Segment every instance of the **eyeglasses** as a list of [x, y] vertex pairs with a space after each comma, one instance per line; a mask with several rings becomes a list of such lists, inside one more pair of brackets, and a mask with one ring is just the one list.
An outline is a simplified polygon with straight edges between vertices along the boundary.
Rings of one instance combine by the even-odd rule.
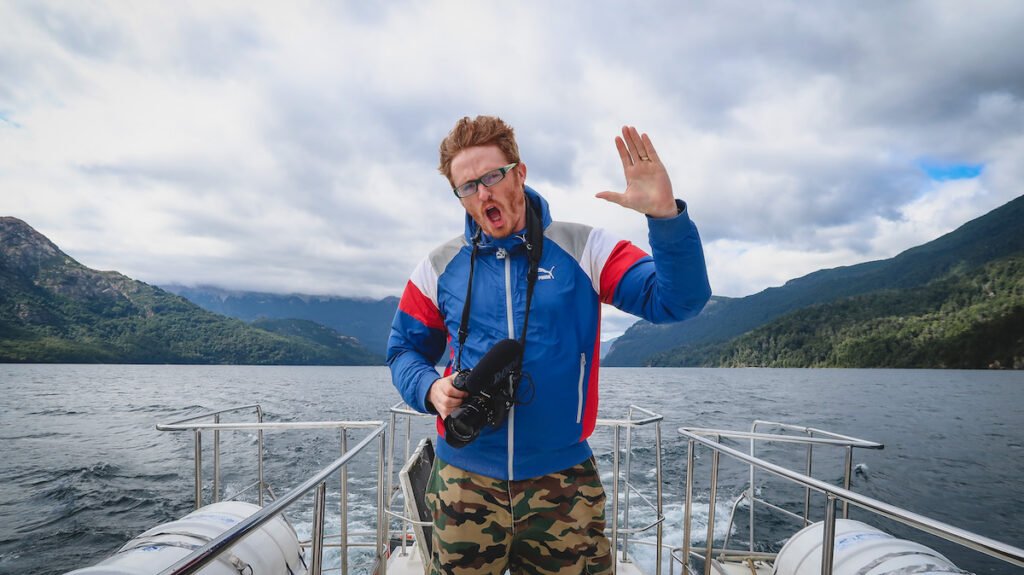
[[478, 191], [478, 183], [488, 188], [503, 180], [507, 172], [517, 166], [518, 162], [515, 162], [488, 172], [477, 179], [469, 181], [453, 189], [454, 194], [460, 198], [465, 198], [472, 195]]

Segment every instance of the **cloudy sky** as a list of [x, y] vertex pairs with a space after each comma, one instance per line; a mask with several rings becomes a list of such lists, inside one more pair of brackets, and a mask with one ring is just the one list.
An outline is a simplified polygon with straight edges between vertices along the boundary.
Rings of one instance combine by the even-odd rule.
[[[0, 0], [0, 214], [22, 218], [88, 267], [117, 270], [148, 283], [209, 284], [233, 289], [377, 297], [399, 294], [410, 271], [432, 246], [461, 232], [462, 211], [437, 169], [437, 144], [461, 115], [499, 114], [516, 128], [530, 183], [550, 200], [555, 218], [604, 226], [647, 247], [645, 219], [592, 196], [624, 185], [612, 138], [626, 122], [650, 134], [701, 232], [715, 294], [744, 296], [818, 269], [886, 258], [936, 237], [1024, 193], [1024, 2], [626, 2], [580, 1], [549, 2], [24, 2]], [[630, 322], [610, 313], [605, 335], [615, 335]]]

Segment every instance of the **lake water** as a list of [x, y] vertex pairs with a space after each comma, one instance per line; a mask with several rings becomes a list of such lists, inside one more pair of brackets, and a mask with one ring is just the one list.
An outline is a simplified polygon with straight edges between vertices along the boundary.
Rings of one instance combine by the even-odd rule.
[[[260, 403], [271, 421], [386, 419], [387, 407], [399, 401], [384, 367], [109, 366], [103, 365], [0, 365], [0, 573], [59, 573], [93, 564], [148, 527], [186, 515], [193, 504], [191, 434], [156, 432], [155, 424], [226, 406]], [[747, 430], [755, 418], [807, 425], [885, 443], [884, 451], [856, 451], [856, 463], [863, 464], [852, 485], [856, 491], [1018, 547], [1024, 547], [1024, 374], [1020, 372], [885, 370], [644, 369], [602, 369], [601, 418], [621, 418], [630, 403], [663, 413], [666, 516], [666, 539], [675, 545], [681, 544], [685, 444], [675, 430], [683, 425]], [[279, 494], [337, 457], [337, 434], [267, 432], [268, 476]], [[370, 462], [352, 469], [352, 511], [356, 525], [372, 525], [373, 480]], [[745, 469], [723, 467], [716, 510], [716, 539], [728, 532], [725, 514], [748, 483]], [[933, 539], [924, 539], [964, 568], [979, 573], [1014, 573], [1017, 569]], [[707, 457], [702, 457], [695, 472], [703, 513], [698, 516], [694, 540], [701, 543], [707, 519]], [[224, 482], [226, 492], [253, 480], [248, 468], [234, 456], [226, 456]], [[839, 483], [842, 458], [815, 454], [815, 477]], [[609, 433], [599, 431], [593, 440], [606, 481], [610, 478]], [[634, 468], [650, 488], [651, 449], [639, 446]], [[253, 451], [253, 433], [224, 434], [224, 443]], [[803, 465], [803, 450], [791, 454], [780, 447], [764, 454], [795, 465]], [[770, 548], [781, 543], [783, 520], [772, 519], [765, 545]], [[785, 507], [802, 507], [803, 493], [779, 492]], [[758, 489], [767, 497], [774, 484], [758, 477]], [[294, 518], [299, 533], [309, 534], [308, 519]], [[737, 541], [747, 538], [744, 527], [731, 533]], [[903, 537], [911, 531], [883, 525]], [[650, 560], [645, 549], [637, 549], [641, 562]], [[419, 420], [416, 429], [429, 429], [430, 421]], [[644, 511], [634, 507], [634, 517], [644, 518]]]

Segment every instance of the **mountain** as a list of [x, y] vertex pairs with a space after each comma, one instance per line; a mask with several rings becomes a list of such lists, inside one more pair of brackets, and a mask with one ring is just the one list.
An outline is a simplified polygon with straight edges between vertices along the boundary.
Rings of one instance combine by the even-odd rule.
[[986, 214], [935, 240], [905, 251], [889, 259], [818, 271], [744, 298], [714, 298], [699, 316], [683, 323], [657, 326], [646, 322], [638, 322], [619, 338], [602, 364], [609, 366], [637, 366], [650, 364], [652, 356], [684, 346], [693, 347], [727, 340], [757, 328], [790, 312], [810, 306], [884, 290], [909, 289], [922, 286], [953, 272], [969, 272], [995, 260], [1024, 252], [1024, 234], [1020, 223], [1024, 220], [1024, 195]]
[[312, 321], [299, 319], [270, 319], [262, 318], [254, 321], [250, 325], [266, 331], [287, 336], [293, 336], [317, 343], [331, 349], [361, 348], [362, 344], [354, 337], [339, 334], [336, 330]]
[[656, 366], [789, 367], [860, 367], [980, 369], [987, 368], [1024, 369], [1024, 253], [997, 260], [968, 271], [956, 270], [923, 286], [906, 289], [886, 290], [812, 306], [793, 312], [732, 340], [695, 346], [686, 346], [651, 356], [649, 363]]
[[96, 271], [80, 264], [23, 221], [10, 217], [0, 217], [0, 362], [168, 363], [231, 364], [380, 364], [383, 360], [351, 339], [319, 332], [315, 338], [294, 335], [294, 330], [272, 326], [272, 332], [207, 311], [181, 297], [113, 271]]
[[391, 324], [398, 306], [398, 298], [390, 297], [379, 300], [294, 294], [286, 295], [241, 291], [232, 291], [209, 286], [189, 287], [178, 285], [166, 285], [163, 289], [181, 296], [209, 311], [251, 322], [258, 319], [299, 319], [313, 321], [355, 338], [368, 349], [380, 354], [384, 354]]

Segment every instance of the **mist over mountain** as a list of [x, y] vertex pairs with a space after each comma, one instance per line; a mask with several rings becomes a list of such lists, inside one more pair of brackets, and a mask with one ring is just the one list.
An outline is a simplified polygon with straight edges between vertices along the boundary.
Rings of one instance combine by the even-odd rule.
[[391, 324], [398, 306], [398, 297], [389, 297], [378, 300], [363, 298], [293, 294], [286, 295], [223, 289], [211, 286], [164, 285], [163, 289], [181, 296], [209, 311], [251, 322], [260, 319], [298, 319], [312, 321], [353, 337], [373, 353], [384, 355]]

